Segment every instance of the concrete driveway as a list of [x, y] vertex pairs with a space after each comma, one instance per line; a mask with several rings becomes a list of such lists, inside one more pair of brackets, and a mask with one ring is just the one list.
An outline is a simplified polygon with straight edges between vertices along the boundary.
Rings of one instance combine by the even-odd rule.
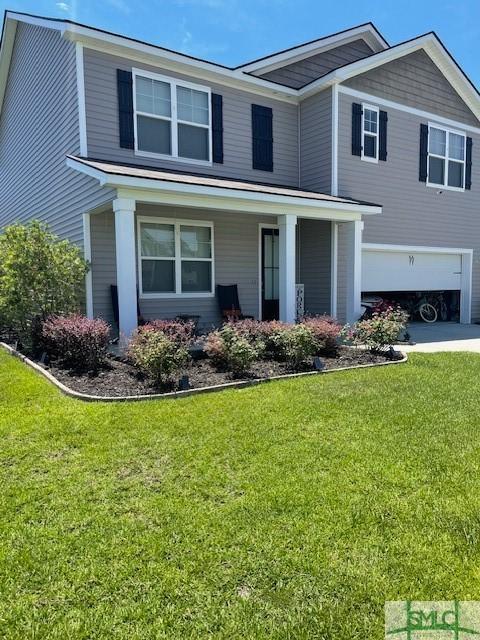
[[462, 351], [467, 351], [480, 353], [480, 325], [470, 324], [462, 324], [450, 322], [440, 322], [429, 324], [420, 322], [409, 324], [408, 330], [412, 341], [416, 343], [415, 345], [400, 344], [395, 347], [404, 352], [410, 352], [414, 351], [421, 352]]

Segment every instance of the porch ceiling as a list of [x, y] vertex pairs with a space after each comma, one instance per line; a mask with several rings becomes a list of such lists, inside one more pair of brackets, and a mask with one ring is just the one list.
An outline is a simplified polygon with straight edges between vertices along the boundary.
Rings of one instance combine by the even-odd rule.
[[335, 220], [356, 220], [361, 216], [381, 213], [381, 206], [370, 203], [332, 196], [324, 193], [223, 178], [162, 170], [153, 168], [68, 156], [67, 161], [68, 166], [97, 180], [101, 185], [116, 188], [119, 197], [125, 197], [145, 202], [183, 205], [277, 215], [288, 213], [292, 213], [306, 217]]

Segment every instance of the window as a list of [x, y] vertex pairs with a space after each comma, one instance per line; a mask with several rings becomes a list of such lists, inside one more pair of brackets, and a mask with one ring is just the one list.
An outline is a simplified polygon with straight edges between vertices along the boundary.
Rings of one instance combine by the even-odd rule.
[[378, 162], [378, 148], [379, 112], [378, 108], [363, 104], [362, 109], [363, 113], [362, 118], [362, 159], [374, 162]]
[[438, 127], [434, 125], [429, 125], [428, 148], [428, 175], [427, 184], [431, 186], [443, 186], [447, 188], [464, 190], [465, 185], [465, 164], [466, 138], [465, 134]]
[[180, 221], [151, 218], [139, 218], [138, 223], [138, 247], [140, 291], [143, 297], [170, 297], [178, 295], [184, 295], [189, 297], [213, 295], [213, 223], [190, 221]]
[[142, 71], [134, 70], [135, 149], [138, 154], [167, 157], [200, 163], [211, 163], [211, 132], [210, 89]]

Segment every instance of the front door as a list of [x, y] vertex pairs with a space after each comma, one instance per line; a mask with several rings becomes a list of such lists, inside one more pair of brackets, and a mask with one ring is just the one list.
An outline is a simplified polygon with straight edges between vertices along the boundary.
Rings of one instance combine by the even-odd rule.
[[261, 233], [261, 249], [262, 247], [261, 266], [262, 318], [264, 320], [273, 320], [279, 318], [279, 230], [274, 228], [262, 228]]

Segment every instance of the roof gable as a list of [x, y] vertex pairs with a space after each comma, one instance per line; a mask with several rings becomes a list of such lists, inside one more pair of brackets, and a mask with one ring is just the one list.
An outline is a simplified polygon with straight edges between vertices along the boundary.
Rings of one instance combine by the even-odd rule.
[[316, 54], [304, 59], [265, 73], [257, 74], [262, 78], [283, 84], [289, 87], [295, 88], [299, 88], [321, 77], [331, 71], [346, 64], [362, 59], [374, 53], [372, 49], [362, 37], [349, 43], [343, 44], [323, 52]]
[[348, 87], [415, 108], [434, 113], [453, 120], [464, 122], [473, 126], [479, 126], [479, 121], [469, 107], [424, 50], [420, 49], [414, 52], [348, 79], [343, 84]]

